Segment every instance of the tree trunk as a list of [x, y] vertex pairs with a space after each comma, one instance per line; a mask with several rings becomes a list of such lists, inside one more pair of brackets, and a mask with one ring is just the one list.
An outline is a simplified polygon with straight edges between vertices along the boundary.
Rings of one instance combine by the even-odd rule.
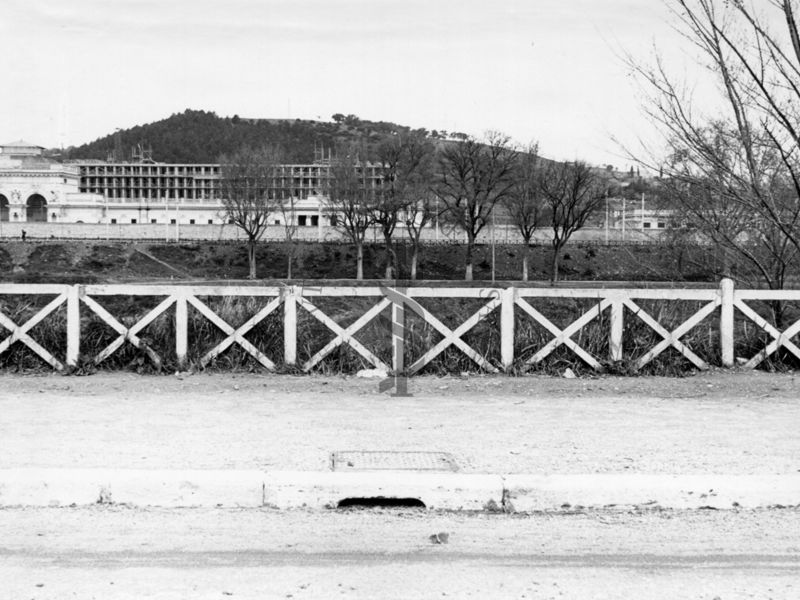
[[775, 300], [770, 302], [771, 308], [773, 315], [773, 321], [777, 329], [783, 330], [785, 323], [785, 312], [784, 310], [785, 306], [783, 302], [779, 300]]
[[414, 245], [412, 251], [411, 266], [410, 277], [412, 280], [416, 280], [417, 276], [418, 247], [417, 245]]
[[465, 262], [465, 281], [473, 281], [473, 254], [474, 238], [468, 231], [467, 238], [467, 244]]
[[286, 279], [292, 279], [293, 273], [293, 260], [294, 248], [293, 239], [287, 234], [285, 238], [284, 246], [287, 258], [287, 272]]
[[248, 239], [248, 250], [249, 272], [248, 279], [256, 279], [256, 239]]
[[528, 282], [528, 252], [527, 247], [525, 251], [524, 250], [522, 269], [522, 281]]
[[384, 235], [385, 241], [386, 257], [385, 278], [389, 280], [394, 278], [394, 266], [396, 263], [394, 250], [392, 246], [391, 236]]
[[559, 278], [558, 270], [559, 256], [559, 246], [553, 244], [553, 253], [551, 263], [551, 283], [555, 284]]
[[363, 244], [359, 243], [357, 246], [357, 277], [356, 275], [357, 280], [363, 280]]

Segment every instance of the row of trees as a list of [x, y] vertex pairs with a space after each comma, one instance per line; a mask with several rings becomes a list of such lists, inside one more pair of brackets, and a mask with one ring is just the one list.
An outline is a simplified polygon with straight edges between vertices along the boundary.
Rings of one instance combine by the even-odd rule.
[[[558, 256], [569, 239], [606, 200], [611, 183], [601, 172], [580, 161], [563, 163], [541, 159], [536, 143], [520, 149], [505, 135], [490, 132], [482, 139], [469, 137], [435, 146], [428, 136], [413, 134], [392, 136], [373, 148], [360, 144], [338, 147], [323, 188], [329, 213], [335, 216], [337, 227], [355, 247], [357, 256], [356, 278], [363, 279], [363, 249], [366, 237], [373, 226], [381, 232], [385, 246], [385, 278], [397, 278], [397, 261], [393, 242], [398, 226], [403, 224], [412, 248], [411, 279], [416, 279], [423, 230], [435, 220], [442, 226], [462, 231], [465, 236], [465, 280], [473, 280], [473, 249], [481, 231], [494, 220], [500, 206], [519, 231], [525, 243], [521, 278], [528, 280], [529, 250], [535, 230], [547, 226], [552, 230], [551, 280], [558, 281]], [[220, 158], [220, 195], [229, 219], [247, 235], [252, 279], [256, 276], [255, 245], [266, 228], [268, 215], [282, 212], [288, 252], [287, 274], [291, 278], [293, 253], [292, 248], [296, 227], [292, 198], [277, 186], [276, 167], [283, 162], [283, 152], [276, 147], [260, 149], [247, 148]]]

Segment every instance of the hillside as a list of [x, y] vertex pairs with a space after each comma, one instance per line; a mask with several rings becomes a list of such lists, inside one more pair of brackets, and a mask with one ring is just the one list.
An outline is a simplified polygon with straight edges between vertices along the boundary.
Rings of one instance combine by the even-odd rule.
[[389, 122], [376, 122], [360, 119], [354, 115], [335, 114], [330, 122], [322, 121], [242, 118], [236, 115], [232, 117], [221, 117], [212, 112], [188, 109], [162, 120], [113, 133], [86, 144], [66, 149], [61, 156], [66, 160], [91, 159], [107, 160], [110, 156], [120, 160], [130, 160], [134, 149], [139, 145], [152, 150], [152, 159], [158, 162], [191, 163], [215, 163], [220, 155], [230, 153], [244, 146], [282, 145], [287, 154], [287, 162], [310, 163], [315, 159], [315, 151], [320, 148], [328, 150], [341, 143], [362, 142], [371, 145], [394, 133], [408, 133], [416, 131], [436, 140], [464, 138], [464, 134], [439, 131], [413, 130], [409, 127]]

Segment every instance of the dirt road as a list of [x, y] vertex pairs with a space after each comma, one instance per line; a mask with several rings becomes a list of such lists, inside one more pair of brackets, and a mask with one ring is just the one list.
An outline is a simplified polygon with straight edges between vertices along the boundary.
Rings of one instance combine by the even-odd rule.
[[[320, 512], [252, 510], [147, 510], [100, 506], [80, 509], [36, 509], [0, 510], [0, 596], [7, 598], [55, 599], [182, 598], [200, 599], [343, 598], [516, 598], [539, 599], [582, 598], [629, 599], [796, 599], [800, 591], [800, 510], [602, 513], [520, 516], [383, 511]], [[430, 535], [448, 532], [448, 544], [432, 544]]]
[[217, 468], [327, 470], [331, 452], [343, 450], [437, 451], [453, 453], [462, 472], [527, 473], [590, 473], [597, 472], [779, 474], [800, 472], [800, 386], [793, 375], [716, 372], [681, 379], [603, 377], [573, 380], [543, 377], [421, 377], [410, 380], [411, 398], [398, 398], [377, 391], [378, 380], [319, 376], [223, 375], [142, 376], [129, 374], [101, 374], [85, 377], [0, 375], [0, 467]]

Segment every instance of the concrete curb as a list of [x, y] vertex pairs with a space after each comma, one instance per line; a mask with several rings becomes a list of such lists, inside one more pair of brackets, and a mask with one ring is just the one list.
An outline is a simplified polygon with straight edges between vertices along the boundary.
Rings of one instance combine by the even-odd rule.
[[430, 509], [477, 511], [482, 510], [501, 510], [503, 491], [502, 478], [497, 475], [395, 471], [331, 472], [272, 471], [265, 474], [264, 500], [266, 505], [281, 508], [335, 508], [342, 500], [350, 498], [399, 498], [420, 500]]
[[577, 474], [573, 475], [508, 475], [504, 477], [504, 509], [510, 511], [527, 512], [584, 508], [608, 508], [655, 507], [674, 509], [692, 509], [707, 508], [726, 509], [800, 505], [800, 475], [667, 475], [645, 474]]
[[258, 507], [263, 505], [263, 489], [264, 475], [262, 471], [224, 470], [137, 470], [85, 469], [0, 469], [0, 506], [60, 506], [113, 503], [141, 506], [190, 507]]
[[579, 508], [626, 509], [634, 507], [658, 507], [666, 509], [689, 509], [708, 508], [725, 509], [782, 506], [800, 506], [800, 474], [774, 475], [686, 475], [618, 474], [500, 475], [398, 471], [340, 472], [217, 470], [0, 469], [0, 506], [67, 506], [102, 503], [170, 507], [216, 507], [335, 508], [342, 500], [357, 498], [415, 499], [424, 503], [427, 508], [444, 510], [528, 512], [573, 510]]

